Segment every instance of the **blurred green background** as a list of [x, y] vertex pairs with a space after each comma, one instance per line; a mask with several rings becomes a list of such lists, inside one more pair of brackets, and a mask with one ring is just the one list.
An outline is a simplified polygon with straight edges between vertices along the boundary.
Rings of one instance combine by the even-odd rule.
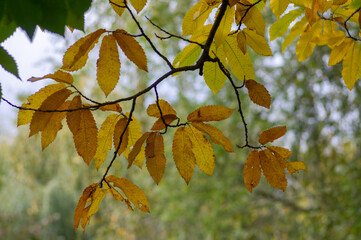
[[[75, 151], [71, 135], [65, 125], [54, 143], [42, 152], [39, 135], [28, 139], [28, 126], [20, 127], [17, 136], [0, 136], [0, 239], [341, 239], [354, 240], [361, 239], [361, 206], [359, 197], [361, 193], [361, 87], [359, 81], [350, 93], [341, 78], [341, 66], [327, 67], [329, 49], [321, 47], [316, 49], [311, 58], [301, 64], [296, 60], [295, 46], [291, 45], [284, 53], [280, 55], [280, 42], [274, 41], [271, 46], [275, 57], [263, 58], [253, 56], [256, 79], [267, 87], [273, 99], [271, 110], [265, 110], [251, 103], [245, 91], [241, 96], [248, 124], [250, 140], [255, 143], [261, 131], [276, 125], [287, 125], [288, 132], [283, 140], [279, 140], [274, 144], [292, 149], [291, 161], [305, 161], [307, 169], [291, 176], [287, 174], [288, 188], [285, 192], [270, 187], [263, 177], [259, 185], [252, 194], [246, 190], [243, 180], [243, 165], [250, 150], [237, 148], [235, 153], [226, 153], [219, 145], [214, 145], [216, 156], [216, 168], [213, 176], [208, 176], [197, 169], [188, 187], [178, 173], [171, 156], [171, 144], [166, 144], [167, 167], [164, 177], [157, 187], [145, 169], [140, 170], [134, 166], [127, 170], [127, 162], [124, 157], [118, 158], [110, 174], [128, 178], [146, 192], [152, 212], [148, 214], [138, 211], [130, 212], [124, 204], [115, 201], [108, 196], [102, 202], [98, 213], [94, 216], [84, 232], [80, 229], [73, 230], [73, 213], [83, 189], [90, 184], [99, 181], [109, 160], [97, 172], [93, 163], [88, 168]], [[159, 85], [160, 96], [171, 103], [183, 119], [196, 108], [203, 105], [218, 104], [236, 108], [236, 102], [233, 91], [228, 83], [215, 97], [197, 74], [186, 73]], [[144, 27], [163, 53], [172, 59], [185, 45], [176, 39], [160, 40], [154, 37], [154, 33], [162, 34], [143, 19], [146, 15], [170, 32], [179, 34], [183, 15], [195, 1], [160, 1], [151, 1], [140, 16]], [[153, 54], [148, 54], [150, 74], [145, 75], [123, 59], [120, 85], [110, 97], [125, 96], [143, 88], [167, 69]], [[86, 33], [100, 27], [125, 28], [136, 34], [136, 28], [127, 15], [117, 18], [107, 4], [102, 1], [94, 1], [90, 21], [86, 23]], [[104, 100], [104, 96], [95, 84], [95, 59], [84, 70], [76, 75], [77, 85], [94, 98]], [[245, 139], [239, 114], [234, 113], [230, 119], [216, 124], [234, 144], [242, 144]], [[154, 94], [150, 93], [139, 101], [135, 116], [142, 124], [142, 130], [147, 131], [154, 121], [146, 117], [145, 108], [155, 100]], [[165, 142], [171, 142], [174, 129], [169, 129]], [[271, 13], [264, 11], [267, 22], [273, 22]], [[106, 117], [101, 113], [96, 115], [99, 123]], [[148, 51], [150, 47], [142, 42]], [[18, 96], [23, 100], [28, 96]]]

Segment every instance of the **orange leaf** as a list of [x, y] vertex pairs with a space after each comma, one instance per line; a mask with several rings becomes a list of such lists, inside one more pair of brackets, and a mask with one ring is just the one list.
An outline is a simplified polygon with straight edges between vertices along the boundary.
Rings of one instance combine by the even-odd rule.
[[244, 53], [242, 54], [246, 54], [247, 50], [247, 42], [245, 33], [243, 31], [239, 31], [241, 32], [238, 32], [237, 37], [237, 42], [238, 46], [241, 50]]
[[49, 78], [61, 83], [73, 84], [73, 76], [69, 73], [65, 72], [61, 70], [57, 70], [54, 74], [48, 74], [42, 77], [36, 78], [38, 77], [32, 77], [27, 81], [34, 82], [45, 79]]
[[128, 168], [132, 165], [135, 159], [142, 149], [142, 147], [145, 141], [151, 133], [152, 132], [146, 132], [137, 140], [133, 147], [128, 156], [128, 161], [129, 163]]
[[[83, 193], [78, 202], [77, 206], [75, 210], [74, 217], [74, 229], [78, 228], [80, 221], [81, 217], [82, 219], [84, 209], [87, 202], [87, 200], [95, 190], [97, 184], [92, 184], [84, 189]], [[84, 226], [83, 227], [84, 229]]]
[[270, 185], [276, 188], [278, 188], [284, 191], [286, 190], [287, 184], [287, 180], [285, 176], [286, 161], [285, 160], [281, 158], [277, 158], [273, 155], [271, 151], [267, 149], [265, 149], [259, 153], [260, 161], [261, 166], [263, 174]]
[[88, 59], [88, 53], [92, 50], [102, 34], [107, 31], [104, 29], [98, 29], [98, 30], [92, 33], [91, 33], [80, 39], [76, 42], [69, 48], [68, 49], [64, 55], [63, 60], [63, 64], [62, 69], [66, 71], [75, 71], [81, 69], [86, 63]]
[[134, 63], [141, 69], [145, 71], [148, 71], [147, 66], [147, 59], [144, 51], [140, 44], [131, 36], [124, 30], [119, 29], [115, 32], [113, 32], [113, 35], [117, 41], [118, 44], [124, 53], [128, 58], [130, 60]]
[[[163, 119], [159, 118], [153, 125], [151, 129], [152, 130], [161, 130], [165, 128], [165, 126], [163, 122]], [[175, 115], [165, 115], [163, 116], [164, 118], [164, 122], [165, 120], [166, 124], [170, 124], [175, 120], [179, 118]]]
[[297, 171], [302, 170], [306, 170], [306, 166], [305, 166], [304, 162], [298, 161], [294, 162], [287, 162], [287, 168], [288, 172], [292, 175]]
[[239, 0], [229, 0], [229, 4], [231, 8], [233, 6], [236, 5], [237, 2], [239, 2]]
[[[39, 109], [42, 110], [58, 110], [65, 101], [70, 95], [73, 92], [67, 89], [62, 89], [47, 97], [45, 100], [41, 105]], [[40, 131], [44, 130], [51, 120], [52, 116], [56, 113], [54, 112], [42, 112], [38, 111], [36, 112], [35, 112], [32, 118], [30, 126], [30, 131], [29, 138]]]
[[[40, 107], [44, 100], [54, 93], [66, 87], [66, 85], [62, 83], [58, 84], [52, 84], [45, 87], [41, 89], [37, 92], [34, 94], [28, 97], [27, 102], [23, 104], [22, 105], [23, 108], [28, 108], [37, 109]], [[34, 111], [24, 110], [19, 110], [18, 117], [17, 126], [19, 126], [30, 123], [33, 116], [35, 112]]]
[[119, 178], [113, 175], [110, 176], [106, 177], [106, 181], [115, 183], [114, 184], [114, 186], [121, 189], [129, 200], [131, 202], [139, 209], [144, 212], [150, 212], [149, 209], [149, 204], [147, 198], [142, 190], [139, 188], [134, 184], [127, 179], [123, 178]]
[[259, 152], [255, 150], [249, 154], [249, 155], [245, 163], [243, 171], [244, 178], [244, 182], [248, 191], [252, 192], [253, 188], [255, 188], [259, 183], [261, 176], [260, 159]]
[[[122, 133], [123, 133], [126, 126], [128, 120], [124, 117], [120, 119], [119, 120], [115, 126], [113, 140], [114, 144], [114, 148], [117, 149], [119, 144]], [[118, 153], [119, 156], [125, 150], [128, 144], [129, 136], [129, 129], [127, 128], [122, 138], [122, 140]]]
[[285, 148], [275, 146], [271, 146], [267, 148], [269, 149], [274, 153], [280, 155], [280, 157], [281, 157], [285, 160], [287, 160], [292, 153], [292, 152]]
[[187, 120], [191, 122], [212, 121], [218, 121], [226, 119], [231, 115], [234, 110], [223, 106], [217, 105], [209, 105], [211, 106], [207, 106], [201, 107], [194, 111], [188, 115]]
[[[167, 101], [163, 100], [159, 100], [159, 105], [163, 116], [168, 115], [174, 115], [176, 116], [177, 114], [175, 110], [173, 108]], [[147, 110], [147, 114], [154, 117], [161, 118], [161, 115], [159, 110], [157, 104], [152, 104], [148, 106]]]
[[214, 170], [215, 164], [215, 154], [213, 149], [210, 143], [207, 138], [203, 135], [201, 131], [192, 126], [189, 126], [184, 129], [191, 141], [192, 145], [192, 151], [196, 159], [196, 163], [200, 169], [201, 170], [205, 173], [209, 175], [212, 175]]
[[280, 126], [278, 127], [274, 127], [264, 131], [260, 134], [259, 138], [259, 142], [264, 145], [265, 144], [269, 142], [272, 142], [277, 139], [283, 136], [287, 131], [286, 126]]
[[158, 184], [162, 178], [165, 170], [166, 164], [166, 159], [164, 155], [164, 147], [163, 136], [157, 132], [152, 132], [149, 136], [146, 141], [146, 146], [145, 150], [146, 158], [146, 165], [148, 170], [154, 181]]
[[99, 85], [101, 89], [105, 94], [107, 96], [113, 91], [118, 82], [120, 74], [120, 69], [121, 65], [120, 63], [118, 49], [116, 41], [113, 35], [108, 35], [103, 38], [99, 54], [99, 58], [97, 61], [97, 80]]
[[[67, 112], [67, 124], [71, 132], [72, 132], [74, 136], [78, 130], [80, 126], [81, 116], [77, 111], [70, 111], [72, 112]], [[74, 97], [70, 104], [69, 109], [77, 109], [82, 107], [82, 103], [81, 99], [79, 95], [78, 95]]]
[[122, 109], [120, 105], [117, 102], [116, 104], [106, 105], [99, 108], [99, 110], [104, 111], [114, 111], [120, 113], [122, 113]]
[[271, 97], [269, 93], [265, 87], [261, 84], [260, 84], [255, 81], [250, 79], [245, 82], [245, 85], [248, 90], [248, 93], [251, 100], [256, 104], [264, 107], [269, 109], [270, 107], [271, 101]]
[[206, 124], [202, 122], [192, 122], [192, 126], [193, 126], [204, 133], [210, 136], [211, 140], [213, 143], [221, 145], [227, 152], [234, 152], [233, 147], [231, 142], [228, 138], [223, 135], [222, 131], [221, 131], [217, 128], [209, 124]]
[[[62, 129], [62, 125], [61, 121], [65, 118], [66, 114], [66, 112], [55, 112], [51, 117], [48, 123], [44, 129], [42, 130], [41, 137], [42, 149], [44, 150], [49, 144], [53, 142], [57, 135], [58, 131]], [[69, 108], [70, 102], [71, 101], [67, 101], [63, 104], [62, 104], [58, 110], [64, 110]]]
[[179, 172], [182, 177], [186, 182], [188, 185], [193, 175], [194, 167], [195, 167], [196, 159], [192, 151], [192, 143], [188, 134], [184, 129], [186, 129], [184, 127], [179, 127], [174, 135], [172, 149], [174, 161]]

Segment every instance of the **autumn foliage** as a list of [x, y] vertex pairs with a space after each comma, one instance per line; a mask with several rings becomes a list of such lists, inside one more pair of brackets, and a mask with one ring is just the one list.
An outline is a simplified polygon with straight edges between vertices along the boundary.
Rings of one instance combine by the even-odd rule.
[[[130, 13], [130, 17], [137, 25], [140, 33], [130, 33], [123, 29], [110, 30], [98, 29], [75, 42], [64, 54], [62, 67], [54, 73], [29, 79], [33, 82], [48, 78], [53, 79], [56, 83], [46, 86], [36, 93], [28, 97], [28, 101], [21, 106], [18, 117], [18, 125], [30, 124], [30, 136], [41, 132], [41, 142], [43, 150], [52, 143], [63, 126], [64, 118], [73, 136], [74, 143], [78, 153], [88, 166], [93, 159], [98, 170], [113, 149], [112, 159], [98, 183], [94, 183], [85, 188], [76, 208], [74, 216], [74, 229], [80, 225], [84, 228], [91, 218], [98, 210], [101, 202], [106, 195], [111, 195], [114, 199], [124, 202], [131, 211], [135, 207], [145, 212], [150, 212], [146, 196], [139, 188], [128, 180], [108, 173], [117, 157], [122, 154], [128, 161], [128, 167], [136, 166], [141, 168], [145, 165], [152, 179], [158, 184], [161, 180], [166, 169], [165, 144], [163, 136], [168, 133], [168, 128], [176, 128], [172, 143], [172, 156], [180, 175], [188, 185], [197, 167], [206, 174], [212, 175], [216, 166], [216, 158], [212, 144], [218, 144], [228, 152], [247, 148], [251, 150], [244, 166], [243, 173], [246, 188], [251, 192], [259, 184], [262, 174], [271, 186], [285, 191], [287, 186], [286, 173], [292, 174], [306, 168], [303, 162], [287, 162], [292, 152], [285, 148], [270, 144], [285, 135], [287, 131], [285, 126], [273, 127], [260, 133], [257, 146], [249, 143], [246, 119], [240, 97], [242, 91], [247, 94], [253, 103], [267, 109], [271, 108], [271, 97], [265, 86], [255, 80], [255, 72], [250, 55], [250, 51], [263, 56], [271, 56], [272, 52], [266, 37], [266, 24], [261, 13], [267, 2], [266, 0], [243, 0], [239, 1], [225, 0], [200, 0], [185, 14], [182, 26], [182, 36], [176, 36], [157, 26], [165, 34], [185, 41], [188, 45], [171, 61], [158, 50], [153, 42], [144, 31], [133, 9], [138, 13], [146, 6], [148, 0], [112, 0], [108, 3], [120, 17], [126, 11]], [[361, 77], [360, 58], [361, 47], [358, 34], [354, 34], [355, 29], [359, 30], [361, 1], [340, 0], [336, 1], [318, 0], [270, 0], [269, 4], [276, 19], [269, 29], [270, 40], [285, 36], [282, 46], [282, 51], [297, 38], [296, 54], [299, 61], [304, 61], [310, 56], [316, 46], [327, 45], [332, 49], [328, 64], [333, 65], [343, 60], [342, 76], [347, 87], [352, 89], [356, 81]], [[91, 99], [83, 94], [73, 83], [72, 72], [80, 70], [86, 65], [90, 51], [98, 44], [100, 48], [97, 64], [96, 82], [106, 97], [117, 85], [122, 67], [120, 56], [129, 60], [146, 73], [149, 69], [147, 56], [136, 37], [144, 37], [153, 50], [169, 69], [149, 86], [135, 94], [127, 97], [101, 102]], [[235, 92], [235, 100], [238, 104], [238, 109], [231, 109], [225, 106], [213, 105], [200, 107], [188, 114], [186, 121], [178, 116], [176, 111], [166, 100], [160, 99], [157, 90], [158, 84], [164, 80], [187, 71], [198, 71], [211, 91], [215, 94], [223, 88], [228, 80]], [[237, 112], [245, 132], [244, 145], [236, 145], [211, 123], [224, 120]], [[148, 106], [146, 113], [154, 123], [150, 129], [143, 130], [133, 114], [136, 107], [136, 99], [152, 90], [156, 92], [155, 102]], [[99, 130], [92, 112], [99, 110], [106, 112], [107, 116]], [[121, 103], [131, 101], [131, 108], [124, 110]], [[207, 24], [206, 20], [211, 20], [213, 24]], [[212, 20], [212, 12], [216, 14]]]

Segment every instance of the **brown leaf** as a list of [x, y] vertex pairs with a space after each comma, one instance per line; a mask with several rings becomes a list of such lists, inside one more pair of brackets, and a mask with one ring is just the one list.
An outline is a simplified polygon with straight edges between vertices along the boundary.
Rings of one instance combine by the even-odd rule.
[[213, 143], [221, 145], [227, 152], [234, 152], [234, 150], [231, 142], [228, 138], [223, 135], [222, 131], [221, 131], [217, 128], [209, 124], [206, 124], [202, 122], [192, 122], [192, 126], [193, 126], [204, 133], [210, 136], [211, 140]]
[[172, 150], [173, 154], [173, 158], [177, 168], [180, 174], [188, 185], [193, 175], [196, 159], [192, 150], [192, 143], [188, 134], [184, 129], [186, 129], [184, 127], [179, 127], [174, 135]]
[[[88, 199], [94, 191], [96, 187], [97, 184], [92, 184], [84, 189], [83, 193], [78, 202], [77, 206], [75, 210], [74, 217], [74, 229], [78, 228], [80, 221], [81, 217], [82, 219], [84, 209]], [[82, 227], [85, 228], [85, 226]]]
[[248, 93], [251, 100], [256, 104], [264, 107], [269, 109], [270, 107], [271, 101], [271, 97], [269, 93], [265, 87], [261, 84], [260, 84], [255, 81], [250, 79], [245, 82], [245, 85], [248, 90]]
[[[176, 116], [177, 114], [173, 107], [166, 101], [164, 100], [159, 100], [159, 103], [158, 101], [163, 116], [168, 115], [174, 115]], [[148, 106], [147, 110], [147, 114], [150, 116], [154, 117], [161, 118], [161, 115], [158, 107], [157, 104], [152, 104]]]
[[[151, 129], [152, 130], [161, 130], [165, 128], [165, 126], [163, 122], [163, 119], [159, 118], [153, 125]], [[164, 115], [163, 117], [166, 124], [170, 124], [175, 120], [179, 118], [175, 115]]]
[[259, 138], [259, 142], [264, 145], [265, 144], [269, 142], [272, 142], [277, 139], [283, 136], [287, 131], [287, 130], [286, 126], [280, 126], [278, 127], [274, 127], [264, 131], [260, 134]]
[[141, 69], [145, 71], [148, 71], [147, 66], [147, 59], [144, 51], [140, 44], [131, 36], [124, 30], [122, 30], [118, 29], [117, 31], [113, 32], [113, 35], [117, 41], [117, 42], [119, 46], [127, 57], [130, 60], [134, 63]]
[[116, 104], [106, 105], [99, 108], [99, 110], [104, 111], [116, 111], [114, 112], [122, 113], [122, 108], [117, 102]]
[[162, 178], [165, 170], [166, 164], [166, 159], [164, 155], [164, 147], [163, 136], [157, 132], [152, 132], [149, 136], [146, 141], [146, 146], [145, 150], [146, 158], [146, 165], [148, 170], [154, 181], [158, 184]]
[[92, 33], [91, 33], [80, 39], [71, 46], [65, 53], [63, 59], [63, 64], [62, 69], [66, 71], [75, 71], [81, 69], [86, 63], [88, 59], [88, 53], [92, 50], [102, 34], [107, 31], [104, 29], [99, 29]]
[[129, 163], [128, 168], [132, 165], [135, 159], [138, 155], [142, 149], [142, 147], [145, 141], [151, 133], [152, 132], [146, 132], [137, 140], [133, 147], [128, 156], [128, 161]]
[[[67, 89], [62, 89], [52, 94], [43, 101], [39, 109], [42, 110], [58, 110], [70, 95], [73, 92]], [[42, 112], [39, 111], [35, 112], [32, 118], [30, 125], [30, 132], [29, 137], [30, 137], [46, 128], [55, 112]]]
[[[74, 136], [78, 130], [80, 126], [81, 116], [77, 111], [70, 111], [72, 112], [67, 112], [67, 124], [71, 132], [72, 132]], [[78, 94], [77, 96], [75, 96], [71, 102], [69, 109], [77, 109], [82, 107], [82, 103], [81, 98]]]
[[297, 171], [302, 170], [306, 170], [306, 166], [305, 166], [304, 162], [298, 161], [294, 162], [287, 162], [287, 168], [288, 172], [292, 175]]
[[244, 166], [243, 172], [244, 178], [244, 182], [248, 191], [252, 192], [253, 188], [255, 188], [259, 183], [261, 176], [260, 160], [259, 153], [258, 151], [254, 150], [249, 155]]
[[232, 7], [235, 5], [236, 5], [237, 2], [239, 2], [239, 0], [229, 0], [229, 6]]
[[211, 106], [207, 106], [201, 107], [194, 111], [188, 115], [187, 120], [191, 122], [214, 121], [218, 121], [226, 119], [231, 115], [234, 110], [223, 106], [217, 105], [209, 105]]
[[276, 158], [276, 156], [272, 154], [271, 150], [265, 149], [259, 153], [260, 161], [261, 166], [263, 174], [270, 185], [274, 187], [282, 190], [285, 191], [287, 186], [287, 180], [285, 176], [286, 161], [284, 159], [280, 158]]
[[238, 32], [237, 36], [237, 40], [238, 46], [241, 50], [244, 53], [242, 54], [246, 54], [247, 50], [247, 41], [245, 33], [243, 31], [239, 31], [241, 32]]
[[[128, 120], [124, 117], [120, 119], [119, 120], [116, 125], [114, 130], [114, 134], [113, 138], [114, 148], [117, 149], [119, 144], [122, 133], [123, 133], [126, 126]], [[122, 141], [120, 147], [118, 151], [118, 155], [122, 154], [127, 147], [128, 146], [129, 134], [129, 129], [127, 128], [122, 138]]]

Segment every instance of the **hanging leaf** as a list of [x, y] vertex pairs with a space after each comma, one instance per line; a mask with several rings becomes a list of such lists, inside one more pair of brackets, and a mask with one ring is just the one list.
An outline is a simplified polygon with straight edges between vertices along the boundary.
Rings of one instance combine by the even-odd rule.
[[[28, 97], [27, 102], [21, 105], [23, 106], [20, 107], [24, 108], [39, 109], [39, 108], [44, 101], [46, 99], [51, 95], [56, 92], [60, 90], [65, 88], [67, 86], [64, 84], [53, 84], [45, 87], [39, 90], [39, 91], [32, 95]], [[17, 124], [17, 126], [19, 126], [30, 123], [33, 116], [35, 112], [34, 111], [26, 110], [19, 110]]]
[[243, 31], [239, 31], [237, 35], [237, 40], [238, 46], [244, 55], [245, 54], [247, 53], [247, 42], [245, 33]]
[[360, 60], [361, 54], [360, 52], [361, 50], [360, 44], [357, 42], [353, 42], [352, 46], [350, 46], [349, 50], [345, 57], [344, 56], [343, 65], [342, 76], [346, 85], [349, 89], [351, 91], [355, 83], [361, 76]]
[[207, 139], [202, 133], [202, 132], [198, 130], [192, 126], [189, 126], [184, 129], [191, 141], [192, 145], [192, 151], [195, 157], [196, 161], [196, 163], [200, 169], [201, 170], [205, 173], [209, 175], [213, 175], [213, 173], [215, 165], [215, 156], [214, 151], [210, 143]]
[[345, 38], [344, 36], [344, 41], [338, 45], [333, 48], [329, 57], [329, 60], [328, 65], [331, 66], [336, 64], [344, 59], [350, 48], [353, 44], [353, 40], [349, 38]]
[[121, 106], [117, 103], [116, 104], [106, 105], [103, 106], [99, 108], [99, 110], [104, 111], [116, 111], [114, 112], [122, 113], [122, 110]]
[[[233, 7], [227, 6], [226, 10], [223, 16], [218, 28], [214, 37], [214, 41], [217, 48], [223, 43], [226, 37], [229, 33], [231, 30], [232, 25], [235, 14], [235, 8]], [[216, 18], [217, 18], [219, 10], [219, 8], [215, 17]]]
[[[173, 108], [167, 101], [163, 100], [159, 100], [159, 103], [158, 101], [163, 116], [168, 115], [174, 115], [176, 116], [177, 114], [175, 110]], [[161, 115], [158, 107], [156, 103], [148, 106], [147, 110], [147, 114], [150, 116], [154, 117], [161, 118]]]
[[260, 160], [260, 164], [262, 169], [263, 174], [266, 178], [267, 182], [272, 186], [281, 190], [285, 191], [287, 186], [287, 180], [285, 176], [286, 161], [285, 160], [281, 158], [277, 159], [271, 152], [270, 150], [266, 149], [259, 153]]
[[[166, 127], [165, 126], [163, 122], [163, 119], [159, 118], [153, 125], [151, 129], [151, 130], [156, 131], [162, 130]], [[179, 118], [175, 115], [165, 115], [164, 117], [163, 115], [165, 123], [169, 125], [170, 124], [175, 120], [176, 120]]]
[[247, 45], [248, 45], [257, 53], [264, 56], [272, 56], [272, 52], [268, 44], [268, 43], [264, 37], [256, 33], [256, 31], [245, 28], [243, 31], [246, 37]]
[[1, 66], [8, 72], [12, 74], [18, 78], [19, 80], [20, 78], [17, 65], [15, 61], [11, 55], [1, 46], [0, 47], [0, 66]]
[[226, 119], [233, 113], [234, 109], [231, 109], [223, 106], [217, 105], [212, 105], [208, 106], [200, 107], [188, 115], [187, 120], [190, 122], [215, 121], [218, 121]]
[[113, 34], [119, 46], [127, 57], [130, 60], [135, 64], [141, 69], [145, 71], [148, 71], [147, 66], [147, 59], [144, 51], [140, 44], [136, 41], [134, 37], [130, 36], [125, 30], [117, 29]]
[[270, 6], [272, 11], [274, 15], [277, 19], [284, 13], [288, 6], [289, 2], [289, 0], [270, 0]]
[[313, 40], [315, 37], [319, 37], [321, 33], [322, 29], [322, 20], [320, 20], [315, 23], [314, 24], [308, 32], [306, 32], [302, 33], [297, 43], [296, 47], [296, 51], [297, 59], [301, 62], [305, 60], [312, 54], [314, 49], [316, 45]]
[[261, 177], [261, 173], [260, 162], [259, 152], [254, 150], [249, 155], [244, 166], [243, 172], [245, 185], [248, 191], [252, 192], [253, 188], [255, 188], [259, 183]]
[[[130, 165], [129, 157], [130, 149], [134, 146], [138, 139], [142, 137], [143, 133], [142, 134], [141, 128], [139, 122], [134, 118], [136, 117], [132, 116], [132, 121], [130, 121], [130, 123], [128, 127], [129, 132], [128, 145], [126, 149], [123, 153], [123, 154], [128, 160], [128, 161]], [[144, 162], [145, 154], [144, 148], [142, 145], [141, 149], [134, 162], [134, 164], [140, 168], [142, 168], [143, 160]], [[129, 114], [126, 115], [129, 117]]]
[[181, 176], [185, 181], [188, 185], [193, 175], [194, 169], [196, 163], [196, 159], [192, 150], [192, 143], [189, 136], [184, 127], [179, 127], [181, 128], [178, 128], [174, 135], [172, 148], [173, 156], [174, 161], [179, 172]]
[[[205, 81], [208, 87], [212, 90], [213, 94], [216, 94], [224, 85], [228, 77], [224, 74], [219, 65], [218, 62], [206, 62], [205, 61], [203, 70], [204, 76]], [[226, 58], [225, 54], [223, 50], [223, 45], [219, 47], [218, 46], [217, 50], [213, 44], [211, 47], [210, 53], [211, 57], [217, 57], [225, 68], [226, 68], [227, 65]]]
[[100, 165], [104, 162], [107, 156], [107, 152], [111, 149], [112, 145], [112, 139], [114, 132], [115, 126], [118, 122], [119, 116], [118, 114], [112, 114], [107, 117], [101, 126], [101, 127], [98, 134], [97, 145], [97, 150], [95, 155], [94, 158], [96, 168], [99, 169]]
[[57, 70], [54, 74], [48, 74], [42, 77], [36, 78], [38, 77], [32, 77], [27, 81], [34, 82], [45, 79], [49, 79], [49, 78], [61, 83], [73, 84], [73, 76], [69, 73], [65, 72], [61, 70]]
[[147, 2], [147, 0], [130, 0], [130, 2], [135, 9], [136, 9], [137, 13], [139, 13], [145, 6]]
[[[54, 110], [58, 110], [65, 101], [70, 95], [73, 92], [67, 89], [61, 89], [48, 97], [44, 100], [39, 108], [39, 110], [44, 110], [42, 111], [50, 110], [48, 111]], [[43, 130], [49, 123], [52, 117], [55, 113], [56, 112], [44, 112], [39, 111], [35, 112], [32, 118], [30, 125], [30, 132], [29, 137], [30, 137], [39, 132]]]
[[288, 172], [292, 175], [296, 172], [300, 170], [306, 170], [306, 166], [305, 166], [304, 162], [298, 161], [294, 162], [287, 162], [287, 168]]
[[275, 155], [279, 154], [278, 155], [285, 160], [287, 160], [290, 156], [292, 153], [292, 152], [285, 148], [281, 147], [273, 146], [268, 147], [269, 151], [270, 149]]
[[258, 35], [264, 36], [265, 32], [265, 22], [263, 17], [259, 9], [256, 7], [249, 8], [250, 3], [247, 1], [242, 1], [246, 4], [243, 5], [239, 4], [235, 5], [237, 6], [235, 17], [236, 18], [236, 22], [238, 25], [242, 19], [244, 21], [243, 22], [247, 27], [248, 28], [256, 31]]
[[107, 96], [113, 91], [118, 82], [120, 74], [120, 68], [121, 66], [119, 58], [118, 48], [115, 39], [113, 35], [108, 35], [103, 38], [99, 54], [99, 58], [97, 61], [97, 80], [99, 85], [101, 89], [105, 94]]
[[287, 131], [287, 130], [286, 126], [280, 126], [278, 127], [274, 127], [264, 131], [260, 134], [259, 139], [259, 143], [263, 144], [263, 145], [269, 142], [273, 142], [275, 140], [283, 136]]
[[91, 33], [80, 39], [71, 46], [65, 53], [63, 59], [63, 64], [62, 69], [66, 71], [76, 71], [84, 67], [88, 59], [88, 55], [91, 50], [92, 50], [102, 34], [107, 30], [104, 29], [99, 29], [92, 33]]
[[256, 104], [264, 107], [270, 109], [271, 101], [271, 97], [267, 89], [262, 85], [251, 79], [250, 79], [245, 82], [246, 89], [247, 88], [248, 89], [248, 93], [251, 100]]
[[110, 3], [110, 4], [114, 11], [120, 16], [122, 16], [123, 13], [126, 8], [125, 5], [125, 0], [113, 0], [108, 2]]
[[166, 163], [166, 159], [164, 155], [164, 147], [163, 136], [157, 132], [152, 132], [149, 136], [146, 141], [146, 146], [145, 150], [146, 158], [146, 165], [148, 170], [154, 181], [158, 184], [162, 178], [165, 170]]
[[272, 24], [269, 30], [270, 38], [271, 41], [279, 37], [280, 37], [284, 36], [287, 32], [290, 25], [294, 20], [302, 14], [305, 12], [301, 9], [294, 9], [296, 10], [292, 10], [280, 18], [275, 22]]
[[306, 25], [308, 22], [306, 17], [303, 17], [301, 20], [294, 24], [289, 33], [284, 39], [282, 45], [282, 54], [286, 48], [303, 32], [305, 31]]
[[78, 202], [77, 206], [75, 210], [74, 219], [74, 229], [78, 228], [81, 218], [82, 218], [84, 209], [88, 199], [92, 194], [95, 190], [97, 186], [97, 184], [92, 184], [84, 189], [83, 193]]
[[128, 156], [128, 159], [129, 163], [128, 168], [132, 165], [135, 159], [141, 151], [143, 148], [143, 152], [144, 150], [143, 145], [144, 143], [151, 133], [152, 132], [146, 132], [138, 139], [134, 145], [134, 146], [130, 152]]
[[[129, 130], [128, 128], [124, 131], [125, 128], [128, 120], [126, 118], [122, 117], [123, 118], [119, 119], [115, 126], [113, 140], [114, 144], [114, 148], [117, 149], [121, 139], [121, 144], [118, 151], [118, 155], [122, 154], [127, 147], [128, 146], [129, 136]], [[122, 140], [121, 137], [121, 135], [122, 136]]]
[[213, 143], [221, 145], [227, 152], [234, 152], [233, 145], [232, 147], [232, 142], [226, 137], [224, 135], [222, 131], [221, 131], [217, 128], [209, 124], [206, 124], [202, 122], [192, 122], [192, 126], [193, 126], [202, 132], [208, 135]]

